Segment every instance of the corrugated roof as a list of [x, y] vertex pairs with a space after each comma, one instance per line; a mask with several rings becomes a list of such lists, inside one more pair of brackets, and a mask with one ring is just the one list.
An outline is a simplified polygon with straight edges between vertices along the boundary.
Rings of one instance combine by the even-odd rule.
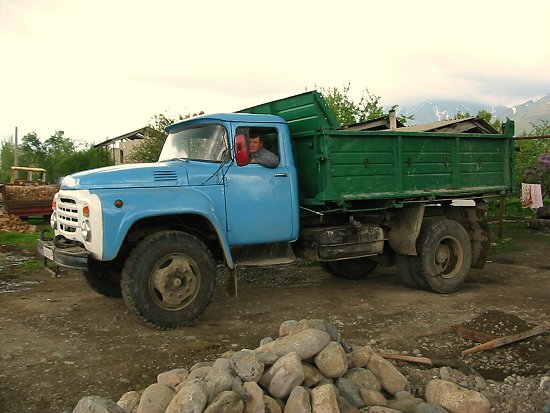
[[401, 131], [420, 132], [438, 132], [461, 133], [499, 134], [499, 132], [483, 119], [476, 116], [467, 118], [452, 120], [446, 120], [423, 124], [402, 127], [397, 129]]
[[136, 130], [104, 141], [98, 144], [94, 145], [94, 148], [100, 148], [104, 146], [107, 146], [118, 141], [126, 140], [130, 140], [141, 139], [145, 138], [146, 136], [144, 133], [147, 128], [148, 127], [143, 127], [141, 128]]

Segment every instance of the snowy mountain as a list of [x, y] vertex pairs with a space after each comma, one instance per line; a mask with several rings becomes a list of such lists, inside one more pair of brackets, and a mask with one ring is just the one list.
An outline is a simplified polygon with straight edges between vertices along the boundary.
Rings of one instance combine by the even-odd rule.
[[499, 105], [489, 105], [476, 102], [471, 102], [455, 100], [438, 100], [426, 101], [416, 105], [399, 107], [398, 112], [399, 115], [415, 115], [414, 121], [409, 121], [408, 125], [417, 124], [428, 123], [440, 120], [453, 119], [458, 112], [465, 113], [475, 116], [482, 109], [492, 113], [494, 117], [504, 121], [507, 118], [514, 120], [516, 125], [516, 134], [520, 134], [525, 131], [527, 132], [531, 130], [531, 123], [539, 124], [541, 120], [550, 121], [550, 94], [538, 98], [534, 98], [526, 102], [516, 106], [510, 107]]

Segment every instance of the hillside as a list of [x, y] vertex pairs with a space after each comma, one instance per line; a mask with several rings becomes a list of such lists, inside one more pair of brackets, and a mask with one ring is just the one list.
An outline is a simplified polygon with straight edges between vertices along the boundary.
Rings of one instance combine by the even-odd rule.
[[467, 113], [475, 115], [482, 109], [491, 113], [497, 118], [504, 121], [507, 118], [514, 120], [516, 124], [516, 135], [531, 131], [531, 123], [538, 124], [541, 120], [550, 121], [550, 93], [540, 98], [534, 98], [517, 106], [509, 107], [498, 105], [488, 105], [477, 102], [473, 102], [454, 100], [437, 100], [425, 101], [416, 105], [399, 107], [398, 115], [415, 115], [415, 120], [407, 124], [419, 124], [448, 119], [453, 119], [458, 112]]

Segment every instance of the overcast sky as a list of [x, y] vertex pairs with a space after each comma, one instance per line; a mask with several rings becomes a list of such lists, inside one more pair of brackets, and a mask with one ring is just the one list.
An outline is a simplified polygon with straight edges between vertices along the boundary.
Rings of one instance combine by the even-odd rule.
[[75, 140], [96, 143], [145, 126], [155, 114], [163, 113], [169, 116], [198, 112], [229, 112], [319, 87], [341, 87], [350, 81], [352, 98], [358, 99], [364, 87], [381, 98], [384, 105], [417, 103], [427, 99], [457, 99], [507, 105], [520, 104], [531, 98], [550, 93], [550, 0], [528, 0], [523, 2], [419, 0], [368, 1], [280, 0], [276, 1], [244, 0], [207, 1], [51, 0], [0, 0], [0, 139], [11, 138], [17, 125], [20, 138], [33, 130], [44, 140], [59, 129]]

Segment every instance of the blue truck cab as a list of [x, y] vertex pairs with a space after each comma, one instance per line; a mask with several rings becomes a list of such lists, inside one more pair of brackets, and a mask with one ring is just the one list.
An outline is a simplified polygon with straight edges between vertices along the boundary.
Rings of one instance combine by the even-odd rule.
[[[285, 119], [272, 115], [232, 114], [215, 114], [195, 117], [170, 125], [167, 129], [168, 136], [157, 163], [121, 165], [80, 172], [64, 178], [59, 191], [54, 198], [51, 222], [55, 235], [53, 239], [40, 239], [38, 246], [39, 253], [58, 265], [83, 271], [89, 284], [100, 293], [109, 296], [124, 296], [126, 303], [145, 321], [159, 328], [172, 328], [187, 324], [199, 316], [208, 304], [213, 291], [217, 264], [223, 264], [231, 271], [235, 269], [235, 257], [249, 246], [257, 246], [256, 251], [264, 250], [263, 245], [280, 245], [297, 239], [299, 232], [298, 186], [288, 127]], [[251, 135], [262, 137], [264, 147], [279, 157], [279, 163], [272, 168], [249, 162], [247, 142]]]

